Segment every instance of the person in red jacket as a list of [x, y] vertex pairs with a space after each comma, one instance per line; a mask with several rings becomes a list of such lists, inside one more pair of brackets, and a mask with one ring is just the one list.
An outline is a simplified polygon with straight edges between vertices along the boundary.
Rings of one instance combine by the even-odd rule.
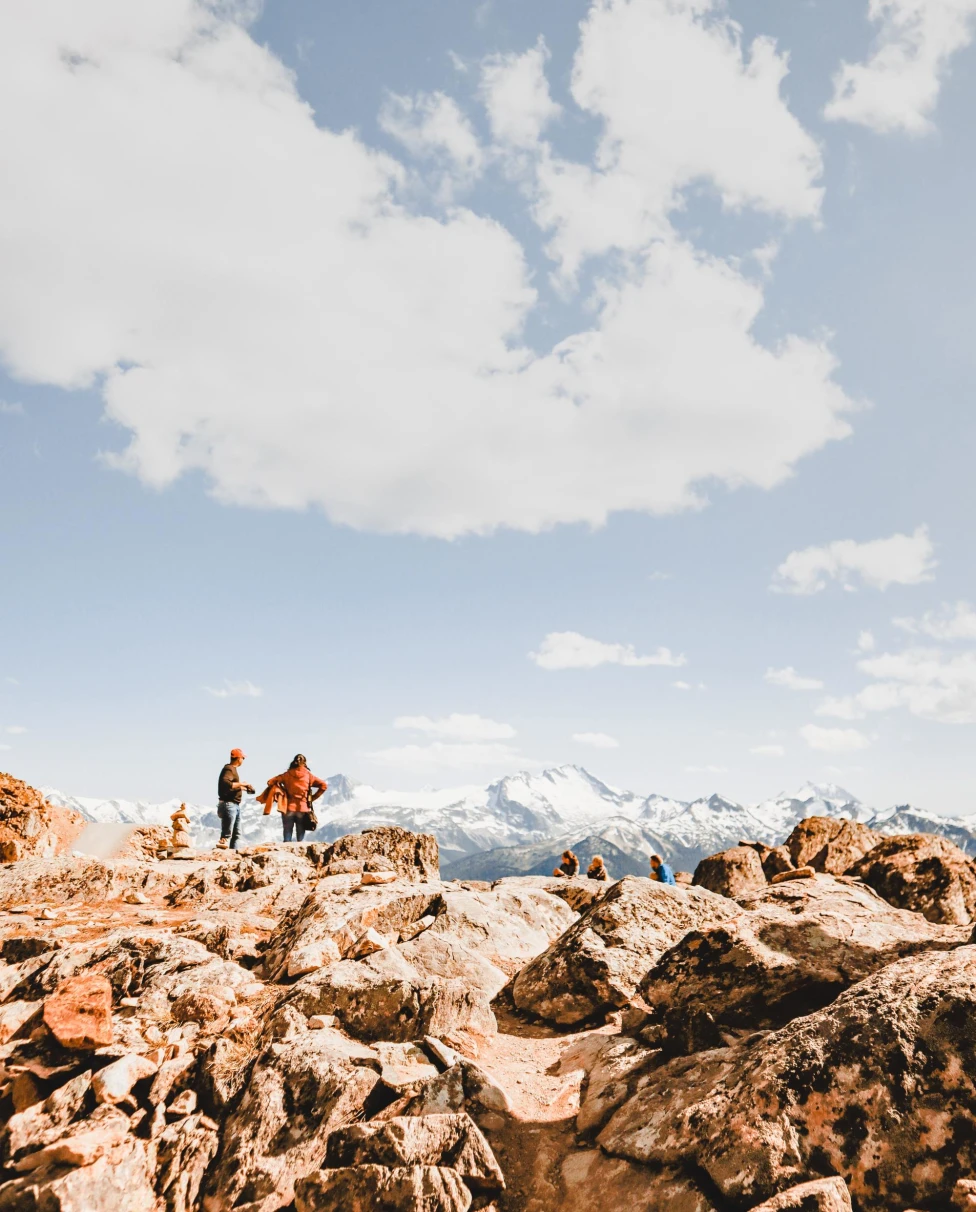
[[283, 839], [286, 843], [291, 841], [294, 833], [300, 843], [309, 829], [312, 806], [327, 790], [327, 783], [309, 770], [305, 756], [299, 753], [293, 759], [287, 771], [268, 780], [268, 786], [258, 799], [265, 804], [269, 797], [277, 793], [278, 811], [282, 813]]

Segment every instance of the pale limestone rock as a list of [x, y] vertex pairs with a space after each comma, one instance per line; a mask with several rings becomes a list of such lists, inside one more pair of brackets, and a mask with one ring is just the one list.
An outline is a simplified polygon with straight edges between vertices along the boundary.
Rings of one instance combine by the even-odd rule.
[[423, 1082], [438, 1075], [439, 1069], [429, 1061], [427, 1055], [413, 1043], [391, 1043], [379, 1042], [372, 1047], [381, 1062], [381, 1080], [400, 1095], [414, 1094]]
[[159, 1067], [143, 1055], [129, 1053], [96, 1072], [92, 1079], [92, 1086], [97, 1103], [118, 1103], [129, 1095], [136, 1083], [157, 1073]]
[[296, 1206], [299, 1212], [468, 1212], [472, 1203], [471, 1193], [454, 1170], [440, 1167], [420, 1166], [393, 1168], [369, 1165], [348, 1168], [322, 1170], [303, 1179], [296, 1187]]
[[839, 1176], [814, 1180], [791, 1188], [753, 1208], [750, 1212], [851, 1212], [852, 1206], [848, 1186]]

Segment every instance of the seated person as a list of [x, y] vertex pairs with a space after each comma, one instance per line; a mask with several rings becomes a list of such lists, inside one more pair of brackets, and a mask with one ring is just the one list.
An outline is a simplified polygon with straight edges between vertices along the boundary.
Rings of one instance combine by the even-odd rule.
[[594, 855], [587, 871], [587, 879], [605, 881], [609, 880], [609, 875], [601, 855]]
[[579, 872], [579, 861], [576, 855], [570, 850], [565, 850], [562, 855], [562, 861], [553, 871], [554, 877], [565, 877], [570, 878], [576, 876]]
[[672, 869], [668, 864], [664, 863], [659, 855], [653, 854], [650, 858], [650, 878], [669, 885], [676, 885], [676, 880]]

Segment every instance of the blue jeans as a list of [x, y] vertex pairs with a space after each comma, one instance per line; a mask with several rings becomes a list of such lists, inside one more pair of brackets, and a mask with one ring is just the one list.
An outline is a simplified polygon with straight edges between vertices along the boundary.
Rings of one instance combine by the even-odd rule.
[[303, 841], [308, 825], [308, 814], [301, 812], [287, 812], [282, 814], [283, 832], [283, 838], [284, 842], [291, 842], [294, 830], [298, 843]]
[[221, 840], [230, 838], [228, 846], [232, 849], [236, 849], [240, 830], [241, 805], [234, 802], [220, 801], [217, 807], [218, 815], [221, 822]]

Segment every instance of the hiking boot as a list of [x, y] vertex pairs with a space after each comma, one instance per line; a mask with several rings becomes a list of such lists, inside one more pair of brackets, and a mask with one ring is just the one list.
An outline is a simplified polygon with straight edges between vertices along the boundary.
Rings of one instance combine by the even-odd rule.
[[228, 849], [229, 842], [227, 838], [222, 837], [215, 843], [215, 848], [220, 849]]

